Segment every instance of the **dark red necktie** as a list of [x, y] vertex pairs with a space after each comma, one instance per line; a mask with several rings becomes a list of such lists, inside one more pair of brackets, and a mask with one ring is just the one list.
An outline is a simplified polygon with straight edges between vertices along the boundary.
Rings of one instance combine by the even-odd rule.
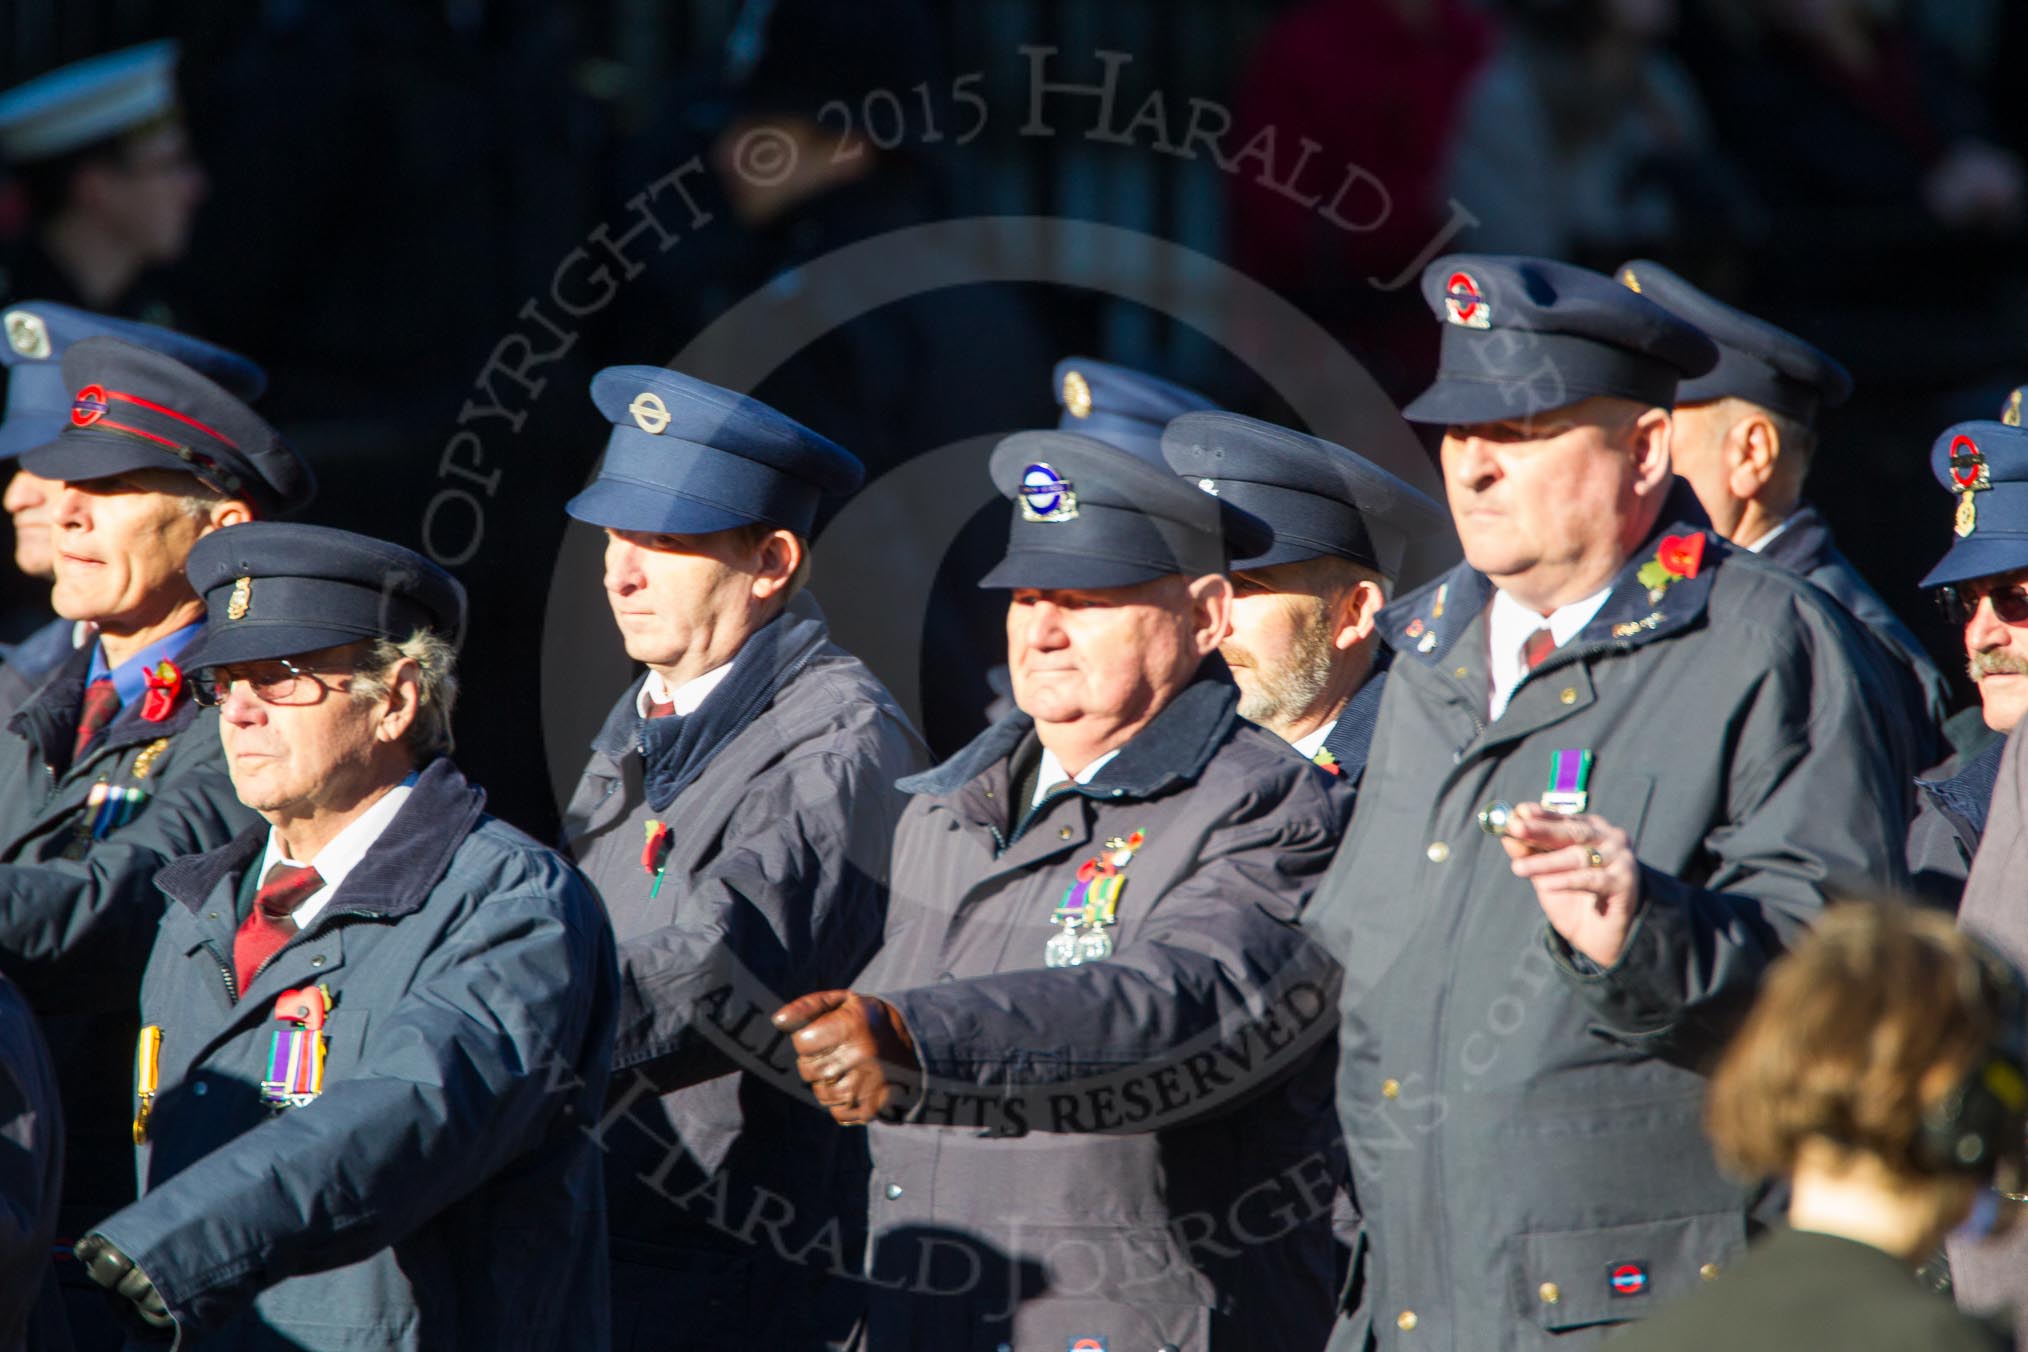
[[648, 718], [652, 720], [670, 716], [675, 713], [675, 703], [671, 702], [660, 702], [651, 700], [648, 709]]
[[1526, 670], [1533, 671], [1555, 651], [1557, 646], [1552, 633], [1548, 626], [1538, 629], [1528, 636], [1522, 647], [1522, 659]]
[[314, 867], [277, 863], [269, 872], [256, 895], [254, 907], [235, 935], [233, 954], [237, 990], [243, 994], [261, 965], [287, 942], [299, 929], [291, 913], [324, 885]]
[[73, 763], [82, 758], [101, 732], [113, 721], [121, 706], [121, 699], [110, 677], [103, 677], [90, 683], [84, 693], [72, 756]]

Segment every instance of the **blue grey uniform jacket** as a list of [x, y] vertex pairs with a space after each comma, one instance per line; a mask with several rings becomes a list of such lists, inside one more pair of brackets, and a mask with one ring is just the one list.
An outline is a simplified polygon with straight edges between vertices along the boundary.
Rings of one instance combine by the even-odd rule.
[[[58, 1068], [68, 1139], [61, 1239], [68, 1240], [134, 1196], [129, 1102], [140, 976], [162, 911], [153, 876], [170, 859], [219, 847], [257, 819], [236, 797], [225, 767], [216, 711], [199, 709], [185, 692], [161, 722], [146, 720], [142, 701], [124, 707], [85, 756], [71, 764], [71, 751], [90, 655], [77, 649], [8, 722], [0, 739], [0, 967], [17, 980], [40, 1016]], [[65, 1280], [74, 1285], [87, 1279], [66, 1260]]]
[[[1722, 1043], [1770, 962], [1831, 896], [1901, 885], [1905, 789], [1885, 749], [1854, 623], [1821, 592], [1785, 571], [1708, 539], [1699, 571], [1653, 591], [1636, 576], [1680, 523], [1653, 537], [1628, 561], [1595, 619], [1522, 680], [1503, 716], [1489, 724], [1488, 579], [1466, 566], [1394, 603], [1380, 621], [1397, 650], [1354, 823], [1304, 922], [1345, 965], [1338, 1102], [1364, 1225], [1334, 1346], [1478, 1351], [1592, 1345], [1609, 1330], [1699, 1286], [1701, 1268], [1725, 1263], [1744, 1246], [1755, 1197], [1719, 1172], [1702, 1134], [1703, 1065]], [[1629, 834], [1640, 865], [1641, 907], [1617, 964], [1601, 971], [1553, 936], [1533, 890], [1476, 820], [1484, 805], [1542, 796], [1558, 751], [1592, 752], [1588, 807]], [[1407, 634], [1436, 634], [1425, 653]]]
[[[695, 713], [643, 722], [637, 711], [638, 681], [614, 706], [564, 818], [568, 841], [618, 932], [623, 997], [611, 1098], [602, 1127], [612, 1216], [616, 1345], [625, 1348], [751, 1345], [787, 1350], [828, 1340], [853, 1319], [851, 1283], [864, 1233], [864, 1133], [838, 1128], [810, 1099], [767, 1018], [779, 1004], [811, 990], [848, 987], [881, 937], [889, 842], [906, 799], [893, 782], [924, 764], [921, 743], [886, 690], [863, 664], [831, 643], [807, 601], [756, 633]], [[655, 873], [643, 864], [649, 823], [668, 826]]]
[[1954, 911], [1982, 837], [2007, 738], [1994, 734], [1972, 756], [1953, 756], [1917, 781], [1917, 812], [1908, 832], [1908, 862], [1911, 881], [1917, 895]]
[[[1329, 754], [1334, 773], [1355, 796], [1365, 770], [1387, 677], [1385, 667], [1375, 671], [1347, 703], [1324, 742], [1321, 751]], [[1323, 755], [1312, 758], [1320, 766], [1325, 764]]]
[[0, 720], [9, 717], [77, 650], [77, 622], [55, 617], [19, 642], [0, 649]]
[[35, 1017], [14, 985], [0, 976], [0, 1352], [28, 1349], [51, 1352], [68, 1345], [51, 1262], [51, 1244], [57, 1229], [60, 1179], [64, 1154], [63, 1123], [54, 1068]]
[[1920, 766], [1931, 765], [1947, 748], [1940, 729], [1949, 713], [1951, 694], [1946, 680], [1917, 637], [1863, 578], [1836, 546], [1828, 525], [1814, 506], [1804, 504], [1788, 518], [1787, 528], [1767, 544], [1759, 556], [1802, 576], [1835, 599], [1879, 645], [1899, 685], [1897, 714], [1908, 727]]
[[[317, 915], [260, 968], [236, 1000], [231, 953], [268, 833], [261, 825], [214, 852], [173, 861], [158, 877], [167, 902], [140, 998], [143, 1019], [160, 1028], [159, 1086], [138, 1158], [142, 1197], [96, 1227], [152, 1278], [178, 1323], [178, 1345], [226, 1349], [600, 1349], [609, 1345], [605, 1220], [595, 1126], [605, 1093], [617, 996], [611, 932], [593, 896], [564, 859], [483, 812], [483, 796], [444, 758], [426, 767], [390, 824]], [[322, 1093], [303, 1105], [271, 1110], [263, 1101], [281, 994], [317, 984], [330, 994]]]
[[[1351, 795], [1269, 733], [1238, 719], [1231, 685], [1202, 678], [1175, 697], [1085, 785], [1062, 785], [1033, 809], [1018, 786], [1041, 753], [1029, 718], [1018, 713], [989, 729], [951, 761], [904, 784], [914, 795], [896, 838], [887, 942], [861, 980], [896, 1005], [913, 1035], [929, 1087], [902, 1121], [873, 1126], [870, 1349], [1316, 1348], [1328, 1328], [1331, 1284], [1330, 1217], [1337, 1129], [1330, 1110], [1330, 1011], [1337, 971], [1296, 922], [1343, 829]], [[1043, 959], [1065, 891], [1105, 863], [1120, 883], [1109, 957], [1050, 970]]]

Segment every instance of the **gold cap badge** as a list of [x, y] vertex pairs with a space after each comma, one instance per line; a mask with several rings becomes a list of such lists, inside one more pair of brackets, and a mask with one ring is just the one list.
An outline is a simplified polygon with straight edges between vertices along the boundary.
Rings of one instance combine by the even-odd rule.
[[1091, 390], [1084, 376], [1075, 369], [1065, 372], [1062, 383], [1062, 395], [1065, 408], [1075, 417], [1081, 419], [1088, 417], [1093, 407]]
[[2017, 388], [2010, 392], [2002, 411], [2001, 420], [2004, 425], [2018, 427], [2022, 425], [2022, 403], [2023, 389]]
[[1639, 280], [1632, 268], [1623, 268], [1620, 275], [1620, 280], [1625, 287], [1637, 294], [1641, 294], [1642, 288]]
[[660, 435], [671, 423], [671, 416], [664, 401], [652, 391], [641, 391], [630, 404], [629, 411], [640, 429], [652, 435]]
[[31, 359], [45, 359], [51, 354], [51, 347], [45, 322], [41, 317], [25, 310], [13, 310], [6, 313], [4, 325], [9, 344], [16, 353]]
[[227, 605], [227, 619], [236, 621], [244, 618], [250, 608], [251, 577], [243, 576], [236, 580]]

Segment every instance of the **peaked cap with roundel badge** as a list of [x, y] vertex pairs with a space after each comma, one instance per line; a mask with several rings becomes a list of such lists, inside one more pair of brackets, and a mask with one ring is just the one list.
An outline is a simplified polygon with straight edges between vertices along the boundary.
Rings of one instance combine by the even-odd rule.
[[2028, 567], [2028, 428], [1984, 420], [1959, 423], [1944, 430], [1931, 446], [1931, 469], [1938, 482], [1956, 501], [1953, 545], [1919, 585], [1937, 587]]
[[418, 630], [428, 630], [456, 646], [462, 639], [466, 613], [466, 591], [452, 575], [420, 554], [396, 544], [336, 528], [289, 522], [251, 522], [212, 531], [194, 545], [184, 569], [192, 587], [205, 602], [208, 622], [181, 656], [188, 670], [297, 656], [368, 639], [405, 640]]
[[646, 533], [704, 534], [750, 524], [766, 524], [808, 537], [822, 500], [849, 496], [864, 482], [863, 464], [837, 444], [757, 400], [662, 367], [639, 365], [605, 368], [590, 383], [593, 402], [613, 426], [597, 477], [565, 509], [572, 518], [605, 528]]
[[1271, 527], [1254, 516], [1117, 446], [1071, 433], [1029, 430], [1002, 439], [989, 460], [995, 487], [1015, 503], [1006, 556], [979, 584], [985, 588], [1100, 589], [1133, 585], [1169, 575], [1197, 576], [1228, 571], [1232, 557], [1265, 553], [1274, 540]]
[[284, 515], [303, 508], [315, 495], [313, 471], [263, 418], [218, 383], [166, 353], [110, 337], [92, 337], [74, 344], [62, 355], [62, 376], [73, 392], [69, 416], [59, 435], [21, 455], [22, 467], [41, 477], [74, 482], [95, 480], [145, 468], [193, 475], [227, 496], [247, 500], [264, 516]]
[[7, 369], [5, 409], [0, 414], [0, 458], [16, 456], [57, 436], [70, 417], [76, 389], [62, 376], [61, 359], [73, 345], [93, 337], [112, 337], [166, 354], [213, 381], [231, 395], [247, 403], [257, 400], [266, 388], [266, 374], [256, 363], [231, 351], [164, 327], [89, 312], [52, 302], [26, 301], [0, 308], [0, 366]]
[[1679, 381], [1709, 372], [1719, 356], [1711, 340], [1690, 324], [1606, 276], [1574, 265], [1531, 256], [1459, 255], [1441, 257], [1426, 267], [1421, 278], [1424, 297], [1443, 327], [1437, 380], [1402, 411], [1409, 421], [1443, 425], [1472, 425], [1549, 412], [1600, 395], [1628, 399], [1662, 408], [1673, 408]]

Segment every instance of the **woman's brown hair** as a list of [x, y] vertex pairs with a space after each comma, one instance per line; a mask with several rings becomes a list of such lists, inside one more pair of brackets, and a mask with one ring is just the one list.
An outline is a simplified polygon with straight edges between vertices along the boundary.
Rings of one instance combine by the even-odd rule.
[[1915, 1149], [1925, 1112], [1973, 1066], [1996, 1034], [1998, 1015], [1989, 1001], [1977, 946], [1943, 914], [1894, 904], [1847, 903], [1830, 909], [1810, 934], [1771, 969], [1759, 998], [1715, 1071], [1706, 1106], [1706, 1129], [1722, 1164], [1745, 1176], [1760, 1177], [1790, 1173], [1803, 1141], [1818, 1136], [1874, 1156], [1895, 1172], [1916, 1175]]

